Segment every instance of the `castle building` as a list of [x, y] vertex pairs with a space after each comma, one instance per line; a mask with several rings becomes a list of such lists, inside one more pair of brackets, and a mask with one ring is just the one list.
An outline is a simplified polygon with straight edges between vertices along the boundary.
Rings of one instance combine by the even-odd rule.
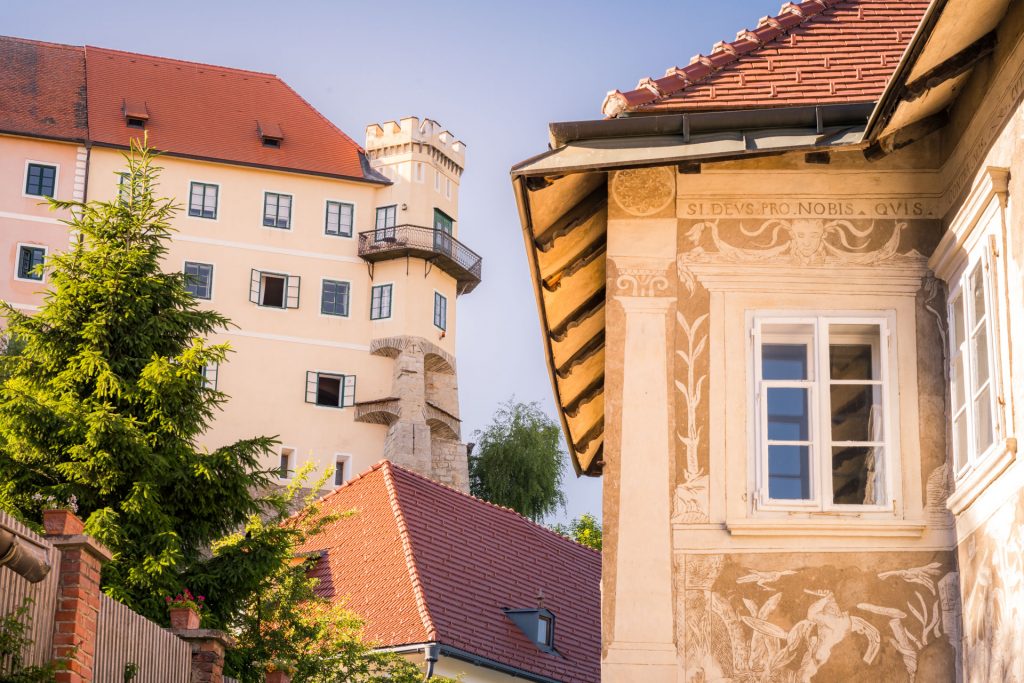
[[265, 462], [286, 483], [307, 460], [330, 472], [335, 486], [384, 457], [456, 488], [468, 488], [466, 445], [461, 441], [455, 352], [458, 296], [472, 291], [481, 280], [481, 258], [459, 240], [458, 203], [466, 146], [434, 120], [411, 117], [366, 127], [365, 147], [354, 142], [275, 75], [98, 48], [51, 44], [15, 38], [0, 38], [0, 258], [0, 297], [25, 311], [37, 309], [47, 285], [45, 269], [34, 268], [68, 244], [68, 228], [42, 202], [45, 197], [83, 201], [116, 199], [131, 139], [144, 137], [160, 153], [160, 191], [180, 205], [165, 268], [187, 274], [191, 293], [203, 304], [227, 316], [235, 324], [213, 340], [229, 342], [233, 352], [221, 367], [207, 367], [207, 381], [231, 398], [203, 439], [209, 447], [261, 434], [277, 435], [281, 446]]
[[666, 73], [605, 97], [601, 120], [550, 124], [551, 148], [512, 169], [556, 401], [577, 472], [603, 478], [602, 679], [619, 683], [762, 681], [1022, 681], [1024, 671], [1024, 468], [1017, 443], [1024, 429], [1024, 234], [1021, 215], [1024, 174], [1024, 6], [1004, 0], [803, 0]]

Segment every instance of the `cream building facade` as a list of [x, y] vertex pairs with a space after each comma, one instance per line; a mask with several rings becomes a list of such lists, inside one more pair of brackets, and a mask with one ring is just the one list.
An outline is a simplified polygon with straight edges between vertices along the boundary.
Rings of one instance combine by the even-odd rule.
[[[1024, 536], [1024, 469], [1016, 442], [1022, 429], [1024, 245], [1018, 194], [1024, 159], [1024, 11], [1014, 3], [923, 2], [872, 102], [830, 101], [810, 105], [713, 111], [698, 89], [724, 82], [763, 85], [743, 72], [743, 64], [813, 44], [818, 27], [862, 20], [887, 8], [871, 1], [786, 4], [756, 48], [717, 47], [712, 57], [732, 51], [736, 67], [719, 66], [671, 94], [667, 77], [605, 100], [611, 120], [551, 125], [553, 150], [513, 169], [556, 396], [578, 471], [604, 478], [603, 681], [1024, 681]], [[842, 94], [841, 75], [830, 90]]]
[[[0, 173], [4, 188], [0, 216], [7, 259], [0, 295], [24, 310], [41, 305], [47, 277], [30, 266], [68, 244], [67, 227], [40, 202], [47, 193], [61, 199], [111, 201], [119, 195], [128, 140], [145, 135], [161, 153], [160, 191], [180, 205], [165, 268], [185, 273], [200, 304], [226, 315], [234, 325], [213, 339], [232, 346], [227, 364], [207, 369], [207, 382], [231, 398], [203, 439], [208, 448], [260, 434], [277, 435], [281, 446], [264, 463], [285, 483], [308, 461], [331, 473], [327, 485], [333, 487], [385, 457], [461, 489], [468, 489], [466, 446], [461, 440], [455, 353], [458, 297], [480, 283], [481, 258], [458, 240], [459, 183], [465, 162], [465, 145], [435, 121], [413, 117], [367, 126], [364, 147], [356, 144], [274, 76], [120, 52], [4, 39], [7, 79], [40, 82], [48, 76], [31, 70], [55, 54], [88, 75], [88, 86], [64, 99], [88, 111], [88, 124], [71, 131], [78, 139], [45, 140], [45, 109], [30, 126], [17, 118], [19, 101], [6, 102]], [[234, 117], [230, 130], [216, 131], [216, 118]], [[181, 104], [175, 92], [190, 92], [191, 104]], [[49, 85], [58, 95], [69, 87], [59, 83]], [[54, 118], [68, 102], [56, 102]], [[33, 113], [48, 103], [35, 102]]]

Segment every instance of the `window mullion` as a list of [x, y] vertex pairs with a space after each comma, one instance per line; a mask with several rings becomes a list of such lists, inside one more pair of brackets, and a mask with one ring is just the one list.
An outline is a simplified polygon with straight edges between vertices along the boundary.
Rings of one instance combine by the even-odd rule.
[[[828, 318], [820, 317], [816, 320], [814, 345], [816, 356], [813, 371], [814, 382], [811, 389], [812, 393], [812, 407], [817, 413], [812, 421], [814, 431], [811, 435], [812, 439], [812, 456], [810, 460], [815, 470], [813, 480], [818, 490], [813, 493], [812, 498], [822, 509], [831, 505], [831, 464], [830, 389]], [[817, 392], [817, 402], [813, 399]]]

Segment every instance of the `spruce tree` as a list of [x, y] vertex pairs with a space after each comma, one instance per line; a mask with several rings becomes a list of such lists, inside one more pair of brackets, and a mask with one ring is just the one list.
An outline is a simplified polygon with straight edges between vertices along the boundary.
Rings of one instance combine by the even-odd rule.
[[114, 551], [114, 558], [103, 570], [104, 589], [110, 595], [156, 620], [166, 619], [162, 596], [175, 593], [194, 580], [205, 584], [215, 622], [228, 620], [227, 611], [243, 600], [278, 557], [279, 549], [253, 549], [253, 566], [210, 567], [209, 549], [215, 540], [241, 527], [268, 503], [255, 497], [253, 491], [268, 488], [268, 474], [260, 470], [261, 457], [275, 442], [267, 437], [250, 438], [209, 451], [198, 447], [198, 441], [226, 397], [204, 383], [204, 366], [225, 361], [228, 345], [207, 343], [208, 336], [230, 325], [224, 316], [198, 307], [181, 273], [164, 273], [160, 264], [167, 252], [176, 205], [158, 195], [158, 171], [153, 154], [140, 143], [129, 152], [120, 197], [108, 202], [49, 201], [52, 209], [70, 211], [71, 244], [65, 252], [52, 255], [45, 264], [50, 290], [40, 311], [27, 316], [6, 303], [0, 305], [7, 329], [22, 345], [20, 352], [0, 359], [0, 506], [27, 519], [39, 519], [39, 494], [65, 500], [75, 495], [88, 532]]

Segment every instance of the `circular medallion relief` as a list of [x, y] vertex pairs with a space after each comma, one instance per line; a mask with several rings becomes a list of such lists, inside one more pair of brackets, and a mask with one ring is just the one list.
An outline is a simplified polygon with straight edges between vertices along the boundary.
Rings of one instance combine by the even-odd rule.
[[656, 167], [654, 168], [631, 169], [617, 172], [611, 181], [611, 191], [614, 199], [625, 211], [635, 216], [650, 216], [663, 210], [673, 201], [675, 179], [673, 171], [667, 167]]

